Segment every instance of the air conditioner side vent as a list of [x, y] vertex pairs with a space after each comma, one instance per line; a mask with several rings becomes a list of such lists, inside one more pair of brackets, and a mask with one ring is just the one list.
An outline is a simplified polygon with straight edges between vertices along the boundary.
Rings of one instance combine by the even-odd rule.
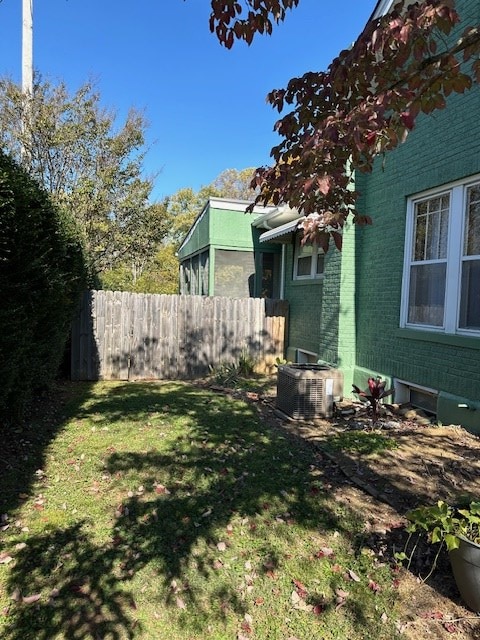
[[333, 413], [333, 402], [341, 399], [343, 395], [343, 374], [338, 370], [324, 365], [300, 364], [279, 365], [277, 381], [277, 408], [294, 419], [310, 420], [319, 417], [331, 417]]

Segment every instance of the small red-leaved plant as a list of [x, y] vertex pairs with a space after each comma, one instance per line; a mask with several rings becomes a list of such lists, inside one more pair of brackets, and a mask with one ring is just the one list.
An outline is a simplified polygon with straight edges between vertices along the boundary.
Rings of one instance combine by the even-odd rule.
[[377, 422], [379, 405], [380, 400], [393, 393], [393, 389], [385, 390], [385, 382], [379, 377], [374, 378], [370, 377], [368, 380], [368, 390], [363, 391], [357, 386], [353, 384], [353, 392], [369, 401], [372, 409], [372, 423], [374, 424]]

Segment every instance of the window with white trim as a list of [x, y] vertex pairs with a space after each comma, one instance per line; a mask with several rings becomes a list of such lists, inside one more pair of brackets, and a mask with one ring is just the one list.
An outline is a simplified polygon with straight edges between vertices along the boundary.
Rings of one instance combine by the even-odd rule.
[[449, 333], [480, 334], [480, 182], [458, 182], [440, 190], [410, 199], [408, 203], [401, 326], [434, 330]]
[[324, 251], [316, 244], [307, 244], [302, 246], [301, 241], [301, 236], [297, 234], [295, 245], [293, 277], [294, 280], [302, 280], [319, 278], [323, 277], [324, 269]]

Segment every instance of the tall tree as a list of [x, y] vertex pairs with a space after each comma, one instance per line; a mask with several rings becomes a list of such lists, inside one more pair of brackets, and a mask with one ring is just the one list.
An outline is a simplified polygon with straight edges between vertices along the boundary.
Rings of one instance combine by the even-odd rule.
[[226, 169], [209, 185], [219, 193], [216, 194], [220, 197], [253, 201], [258, 191], [250, 186], [255, 172], [255, 168], [251, 167], [240, 170], [234, 169]]
[[[64, 83], [55, 85], [36, 77], [32, 97], [22, 94], [21, 88], [8, 79], [0, 80], [0, 145], [22, 164], [47, 190], [56, 204], [72, 212], [84, 235], [84, 242], [94, 270], [98, 272], [110, 267], [131, 252], [151, 213], [149, 199], [153, 182], [142, 178], [146, 121], [141, 113], [131, 109], [122, 126], [116, 127], [116, 113], [102, 108], [99, 94], [91, 83], [86, 83], [71, 95]], [[152, 237], [152, 228], [148, 235]]]
[[197, 215], [200, 213], [208, 198], [219, 195], [215, 187], [210, 185], [206, 186], [202, 186], [198, 192], [190, 187], [181, 188], [167, 199], [167, 206], [170, 219], [170, 226], [169, 241], [174, 244], [178, 245], [193, 223]]
[[[286, 88], [272, 91], [267, 99], [281, 114], [285, 107], [294, 107], [276, 123], [275, 128], [283, 139], [271, 152], [274, 166], [258, 168], [252, 185], [260, 190], [255, 202], [286, 202], [309, 216], [305, 229], [305, 238], [318, 240], [326, 250], [331, 234], [339, 248], [341, 244], [340, 230], [349, 216], [358, 224], [371, 223], [371, 218], [357, 213], [355, 206], [358, 195], [352, 181], [354, 171], [371, 172], [375, 157], [394, 148], [404, 141], [420, 113], [428, 114], [445, 107], [449, 94], [464, 92], [480, 79], [480, 27], [476, 24], [453, 30], [461, 22], [453, 0], [426, 0], [408, 5], [402, 0], [385, 16], [370, 20], [352, 47], [340, 53], [324, 72], [310, 72], [289, 82]], [[211, 0], [210, 28], [228, 49], [237, 38], [250, 43], [256, 33], [272, 33], [273, 23], [284, 19], [287, 10], [298, 6], [299, 0], [246, 0], [243, 5], [235, 0]]]

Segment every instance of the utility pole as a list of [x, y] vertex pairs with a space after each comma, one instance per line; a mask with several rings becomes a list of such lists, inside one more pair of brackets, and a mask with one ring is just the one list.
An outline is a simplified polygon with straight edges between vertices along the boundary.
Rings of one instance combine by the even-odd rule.
[[[33, 0], [22, 0], [22, 90], [24, 101], [24, 105], [22, 117], [22, 130], [24, 135], [28, 137], [31, 101], [33, 94]], [[22, 145], [22, 156], [24, 160], [28, 160], [29, 155], [24, 143]]]
[[33, 0], [22, 0], [22, 86], [22, 90], [25, 95], [29, 94], [31, 97], [33, 90]]

